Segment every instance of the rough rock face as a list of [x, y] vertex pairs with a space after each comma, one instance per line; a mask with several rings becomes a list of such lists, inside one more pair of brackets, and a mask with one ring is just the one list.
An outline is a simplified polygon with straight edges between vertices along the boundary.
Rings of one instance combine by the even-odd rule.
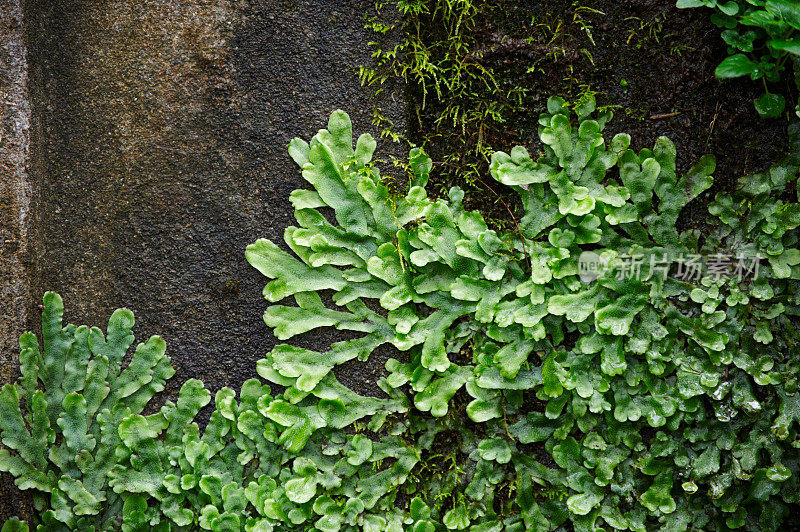
[[[30, 205], [32, 190], [28, 170], [30, 109], [27, 92], [27, 62], [22, 23], [22, 9], [19, 0], [1, 0], [0, 5], [0, 185], [0, 382], [7, 382], [17, 377], [18, 338], [26, 327], [30, 280], [24, 261], [29, 254]], [[0, 477], [0, 520], [14, 511], [26, 516], [28, 509], [8, 474]]]
[[[373, 7], [373, 0], [111, 0], [100, 2], [92, 0], [0, 0], [0, 94], [3, 111], [0, 123], [0, 316], [0, 380], [9, 381], [16, 370], [16, 339], [24, 328], [37, 329], [38, 303], [44, 290], [57, 290], [65, 300], [68, 322], [102, 325], [115, 307], [128, 307], [136, 313], [138, 341], [157, 333], [165, 338], [177, 373], [164, 395], [174, 394], [186, 378], [201, 378], [212, 391], [226, 385], [234, 387], [255, 375], [255, 361], [277, 343], [260, 319], [266, 304], [260, 296], [265, 280], [243, 260], [245, 245], [263, 236], [282, 242], [283, 229], [294, 221], [287, 197], [303, 181], [285, 149], [293, 136], [310, 137], [337, 107], [349, 112], [357, 132], [369, 131], [373, 103], [358, 82], [355, 66], [369, 62], [368, 41], [375, 38], [363, 26], [363, 15]], [[0, 518], [25, 511], [6, 483], [0, 486]], [[388, 94], [378, 105], [402, 127], [405, 113], [403, 100]], [[357, 388], [372, 379], [377, 366], [360, 368], [348, 381]], [[325, 347], [335, 335], [309, 340]]]

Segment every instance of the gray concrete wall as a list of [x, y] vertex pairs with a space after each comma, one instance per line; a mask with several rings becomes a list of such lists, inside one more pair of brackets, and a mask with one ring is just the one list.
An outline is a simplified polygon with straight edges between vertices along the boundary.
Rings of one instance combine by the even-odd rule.
[[[0, 205], [1, 280], [0, 379], [10, 380], [16, 367], [16, 339], [24, 327], [36, 329], [37, 304], [45, 290], [56, 290], [64, 297], [68, 321], [102, 325], [115, 307], [128, 307], [136, 313], [138, 340], [157, 333], [165, 338], [177, 373], [165, 395], [174, 394], [186, 378], [201, 378], [212, 391], [256, 376], [255, 361], [277, 343], [260, 319], [266, 304], [260, 296], [265, 280], [244, 261], [244, 246], [262, 236], [282, 241], [283, 229], [294, 221], [287, 196], [304, 182], [285, 151], [292, 136], [311, 137], [337, 107], [348, 111], [358, 131], [369, 131], [373, 103], [358, 82], [356, 66], [370, 61], [366, 43], [375, 37], [363, 28], [363, 14], [372, 10], [373, 0], [30, 0], [21, 7], [17, 0], [0, 0], [0, 96], [3, 100]], [[378, 105], [402, 127], [405, 115], [405, 102], [388, 91]], [[0, 485], [0, 518], [20, 511], [22, 504]], [[316, 338], [321, 348], [331, 337]]]

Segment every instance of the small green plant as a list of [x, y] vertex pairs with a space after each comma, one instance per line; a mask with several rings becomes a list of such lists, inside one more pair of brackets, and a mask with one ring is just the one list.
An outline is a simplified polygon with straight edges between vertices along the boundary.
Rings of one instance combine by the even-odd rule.
[[[584, 58], [591, 64], [594, 41], [588, 15], [603, 15], [600, 11], [576, 2], [563, 13], [536, 15], [522, 23], [501, 3], [478, 0], [402, 0], [382, 0], [377, 3], [377, 15], [367, 20], [367, 28], [382, 36], [390, 33], [397, 36], [397, 43], [390, 48], [378, 42], [371, 42], [373, 62], [359, 68], [360, 81], [379, 95], [390, 81], [404, 83], [414, 98], [415, 123], [408, 126], [409, 135], [399, 134], [392, 122], [376, 108], [373, 117], [383, 136], [422, 147], [440, 163], [442, 177], [432, 194], [446, 196], [448, 186], [441, 182], [457, 183], [467, 191], [489, 188], [482, 180], [487, 173], [493, 147], [506, 144], [527, 134], [519, 129], [520, 117], [535, 117], [543, 99], [531, 87], [540, 74], [557, 66], [565, 71], [563, 84], [576, 100], [583, 85], [575, 76], [574, 63]], [[522, 55], [521, 60], [509, 61], [509, 57]], [[534, 122], [523, 130], [535, 129]]]
[[[728, 46], [729, 55], [716, 69], [716, 77], [723, 78], [749, 76], [754, 80], [762, 80], [765, 93], [754, 101], [756, 109], [762, 117], [778, 117], [785, 111], [786, 99], [782, 94], [769, 92], [768, 83], [776, 83], [789, 62], [797, 65], [800, 57], [800, 6], [794, 0], [677, 0], [677, 8], [709, 7], [715, 10], [712, 20], [723, 29], [722, 36]], [[796, 110], [800, 117], [800, 104]]]
[[[198, 380], [189, 380], [159, 412], [145, 416], [141, 409], [172, 373], [158, 338], [139, 347], [125, 370], [119, 362], [132, 342], [130, 312], [116, 311], [107, 332], [61, 325], [61, 300], [52, 293], [45, 296], [43, 353], [29, 334], [22, 337], [22, 379], [0, 393], [1, 464], [23, 488], [36, 489], [43, 518], [38, 530], [368, 531], [655, 530], [786, 530], [798, 522], [790, 510], [800, 504], [800, 408], [797, 318], [800, 314], [800, 205], [796, 198], [800, 166], [800, 125], [790, 127], [792, 155], [763, 173], [746, 177], [735, 194], [716, 194], [705, 231], [678, 229], [681, 210], [711, 186], [715, 159], [707, 156], [679, 176], [674, 145], [662, 136], [651, 149], [632, 150], [629, 135], [602, 136], [611, 111], [599, 112], [589, 93], [575, 106], [553, 97], [538, 122], [544, 154], [534, 159], [524, 147], [492, 154], [490, 175], [519, 194], [524, 214], [506, 233], [490, 229], [480, 212], [463, 209], [463, 192], [455, 186], [446, 198], [429, 199], [425, 189], [434, 165], [421, 149], [411, 150], [405, 193], [391, 193], [371, 159], [377, 143], [367, 134], [354, 141], [349, 117], [339, 110], [310, 142], [294, 139], [288, 150], [312, 188], [290, 194], [298, 226], [285, 229], [284, 247], [264, 238], [247, 247], [246, 259], [267, 277], [265, 321], [281, 341], [328, 326], [358, 334], [319, 353], [289, 342], [277, 346], [257, 363], [257, 372], [278, 390], [253, 378], [237, 394], [227, 387], [216, 392], [214, 410], [203, 431], [194, 420], [212, 397]], [[384, 396], [361, 396], [339, 383], [333, 369], [347, 361], [366, 360], [381, 346], [397, 349], [378, 383]], [[26, 530], [26, 525], [12, 519], [4, 530]]]
[[[681, 209], [712, 184], [713, 158], [704, 158], [684, 176], [677, 176], [674, 145], [662, 137], [652, 150], [632, 151], [628, 135], [617, 135], [608, 146], [601, 136], [610, 112], [592, 118], [595, 103], [589, 98], [576, 108], [577, 124], [563, 100], [551, 99], [539, 131], [547, 155], [534, 161], [523, 148], [493, 154], [491, 175], [520, 193], [526, 213], [513, 232], [495, 234], [478, 213], [463, 210], [461, 190], [453, 188], [448, 199], [428, 200], [423, 192], [432, 164], [419, 150], [412, 151], [408, 194], [392, 198], [369, 163], [374, 144], [369, 136], [359, 138], [354, 151], [347, 115], [333, 114], [329, 126], [309, 143], [295, 140], [289, 149], [315, 190], [292, 194], [299, 226], [287, 229], [284, 239], [299, 261], [266, 239], [248, 247], [248, 260], [272, 280], [263, 291], [270, 302], [294, 296], [296, 305], [272, 305], [264, 318], [282, 339], [323, 325], [363, 331], [365, 336], [322, 353], [281, 345], [259, 365], [261, 376], [285, 387], [284, 400], [308, 406], [302, 427], [317, 416], [308, 397], [335, 398], [319, 389], [337, 364], [360, 357], [387, 343], [408, 354], [387, 363], [386, 391], [405, 391], [412, 407], [404, 421], [387, 420], [389, 434], [400, 434], [422, 457], [421, 464], [400, 489], [416, 497], [405, 511], [412, 529], [552, 530], [567, 526], [590, 531], [604, 522], [615, 529], [777, 529], [798, 494], [796, 358], [793, 328], [798, 252], [794, 250], [800, 207], [774, 198], [798, 177], [797, 156], [749, 180], [735, 196], [719, 195], [710, 208], [721, 224], [705, 236], [675, 228]], [[761, 276], [736, 278], [704, 272], [686, 281], [657, 266], [665, 256], [714, 255], [724, 252], [743, 260], [764, 255]], [[612, 266], [589, 285], [581, 280], [581, 253], [590, 252]], [[329, 289], [339, 310], [326, 309], [314, 292]], [[637, 258], [639, 276], [619, 276], [629, 257]], [[334, 209], [336, 226], [315, 211], [322, 206]], [[384, 311], [374, 312], [366, 299], [376, 299]]]
[[[388, 80], [399, 79], [417, 94], [418, 102], [417, 115], [419, 129], [433, 129], [423, 142], [436, 138], [436, 144], [449, 143], [443, 162], [450, 164], [459, 177], [472, 183], [492, 153], [486, 140], [488, 131], [500, 124], [520, 105], [525, 89], [519, 86], [504, 87], [498, 80], [493, 67], [483, 60], [484, 52], [476, 52], [475, 27], [490, 6], [479, 0], [429, 2], [423, 0], [383, 1], [377, 3], [378, 16], [367, 21], [367, 27], [377, 34], [401, 32], [401, 41], [390, 49], [383, 49], [378, 42], [372, 42], [374, 64], [360, 67], [359, 73], [362, 84], [374, 87], [378, 95]], [[383, 127], [382, 135], [398, 140], [404, 139], [393, 127], [392, 122], [375, 109], [375, 124]], [[432, 124], [423, 124], [422, 112], [433, 116]]]
[[[49, 292], [43, 297], [42, 327], [43, 343], [41, 347], [33, 333], [27, 333], [20, 338], [20, 363], [21, 377], [17, 383], [4, 385], [0, 394], [0, 437], [5, 448], [0, 449], [0, 470], [11, 473], [22, 490], [34, 490], [34, 504], [42, 514], [41, 530], [108, 530], [119, 524], [124, 500], [109, 488], [108, 472], [117, 464], [116, 449], [121, 442], [117, 427], [125, 417], [141, 412], [154, 395], [164, 389], [165, 382], [175, 373], [165, 353], [165, 342], [156, 336], [138, 345], [127, 366], [123, 367], [123, 360], [134, 339], [132, 332], [134, 317], [130, 311], [121, 308], [111, 315], [106, 333], [95, 327], [62, 325], [63, 303], [59, 295]], [[14, 531], [19, 524], [12, 521], [4, 525]]]

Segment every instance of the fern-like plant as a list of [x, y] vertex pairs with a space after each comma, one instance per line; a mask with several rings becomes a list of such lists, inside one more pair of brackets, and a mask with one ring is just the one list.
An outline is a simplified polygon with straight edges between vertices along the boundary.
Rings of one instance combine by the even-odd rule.
[[[799, 204], [777, 199], [798, 177], [797, 126], [791, 130], [795, 154], [766, 173], [747, 177], [740, 193], [719, 195], [710, 210], [721, 221], [705, 234], [677, 229], [680, 210], [711, 185], [715, 159], [706, 156], [682, 176], [677, 175], [675, 146], [663, 136], [652, 149], [631, 150], [629, 135], [619, 134], [607, 144], [601, 133], [611, 113], [596, 114], [593, 100], [585, 101], [574, 118], [565, 102], [554, 97], [540, 120], [539, 136], [547, 153], [535, 161], [522, 147], [492, 156], [491, 176], [519, 192], [525, 212], [516, 230], [502, 235], [488, 228], [480, 213], [464, 211], [458, 187], [445, 199], [431, 201], [424, 192], [432, 162], [419, 150], [412, 151], [408, 194], [392, 196], [369, 161], [375, 144], [366, 134], [353, 146], [349, 118], [339, 111], [309, 144], [295, 139], [289, 151], [314, 189], [291, 194], [299, 227], [287, 228], [284, 239], [296, 258], [266, 239], [249, 246], [247, 260], [272, 280], [263, 293], [273, 303], [294, 296], [295, 305], [271, 305], [263, 318], [281, 340], [323, 326], [361, 331], [366, 334], [321, 353], [281, 344], [258, 365], [260, 375], [286, 388], [280, 407], [281, 441], [300, 443], [318, 425], [332, 398], [333, 367], [389, 343], [407, 355], [388, 362], [385, 390], [407, 393], [414, 409], [386, 430], [409, 437], [424, 460], [447, 454], [453, 462], [426, 475], [412, 470], [413, 483], [397, 491], [420, 496], [401, 515], [414, 529], [549, 530], [569, 524], [577, 530], [591, 530], [603, 523], [619, 530], [738, 528], [776, 530], [791, 505], [799, 503], [796, 409], [797, 335], [792, 332], [797, 302]], [[762, 260], [760, 274], [742, 277], [702, 269], [694, 276], [677, 276], [675, 261], [720, 255], [733, 258], [731, 270], [744, 260]], [[579, 257], [589, 251], [608, 267], [589, 285], [581, 279]], [[325, 308], [317, 292], [331, 290], [336, 309]], [[456, 441], [445, 450], [433, 443], [443, 431]], [[323, 215], [319, 208], [332, 208], [335, 224]], [[425, 412], [442, 421], [428, 425]], [[635, 259], [636, 275], [624, 270]]]
[[[252, 379], [237, 394], [226, 387], [216, 393], [215, 410], [203, 431], [193, 420], [212, 397], [198, 380], [186, 381], [177, 399], [150, 416], [140, 410], [172, 372], [158, 339], [139, 347], [126, 370], [119, 365], [131, 339], [132, 316], [124, 310], [113, 314], [108, 333], [62, 325], [60, 300], [52, 293], [45, 296], [44, 349], [41, 355], [31, 334], [22, 337], [22, 379], [0, 393], [3, 468], [14, 473], [20, 486], [42, 492], [43, 530], [76, 529], [352, 532], [467, 530], [487, 532], [535, 530], [784, 530], [793, 525], [791, 509], [800, 504], [800, 406], [797, 320], [800, 313], [800, 204], [796, 198], [800, 163], [800, 126], [791, 126], [791, 156], [762, 173], [748, 176], [734, 194], [719, 193], [710, 204], [706, 230], [679, 230], [680, 210], [711, 186], [715, 160], [706, 157], [678, 176], [674, 144], [660, 137], [653, 148], [634, 151], [624, 133], [607, 142], [601, 134], [611, 113], [597, 113], [590, 98], [571, 111], [564, 101], [553, 97], [538, 124], [544, 155], [535, 159], [522, 147], [492, 156], [491, 176], [519, 193], [524, 214], [512, 232], [495, 233], [478, 212], [465, 211], [458, 187], [445, 199], [428, 199], [425, 189], [433, 164], [421, 150], [413, 150], [406, 194], [391, 194], [371, 160], [376, 142], [366, 134], [354, 141], [348, 116], [338, 111], [310, 143], [295, 139], [288, 150], [313, 188], [291, 193], [298, 225], [284, 231], [285, 248], [263, 238], [247, 248], [246, 259], [267, 277], [265, 321], [282, 341], [327, 326], [360, 333], [321, 352], [281, 343], [257, 363], [257, 373], [277, 389]], [[351, 391], [336, 379], [335, 366], [367, 358], [381, 346], [397, 349], [378, 384], [386, 394], [370, 398]], [[749, 260], [760, 266], [738, 275], [734, 270]], [[706, 265], [687, 276], [688, 263], [697, 258]], [[732, 258], [725, 271], [711, 259]], [[22, 523], [9, 521], [8, 530], [24, 530]]]
[[20, 365], [21, 377], [17, 383], [4, 385], [0, 394], [0, 437], [5, 448], [0, 449], [0, 470], [11, 473], [20, 489], [33, 490], [35, 506], [42, 512], [41, 530], [113, 530], [121, 519], [123, 500], [109, 488], [108, 474], [116, 463], [115, 450], [121, 441], [117, 426], [128, 416], [140, 413], [154, 394], [164, 389], [165, 382], [175, 373], [165, 353], [166, 343], [158, 336], [138, 345], [127, 366], [123, 368], [123, 360], [134, 339], [132, 332], [134, 317], [130, 310], [120, 309], [112, 313], [106, 333], [95, 327], [62, 325], [63, 302], [57, 294], [48, 291], [43, 298], [42, 327], [43, 342], [41, 346], [33, 333], [27, 333], [20, 338]]

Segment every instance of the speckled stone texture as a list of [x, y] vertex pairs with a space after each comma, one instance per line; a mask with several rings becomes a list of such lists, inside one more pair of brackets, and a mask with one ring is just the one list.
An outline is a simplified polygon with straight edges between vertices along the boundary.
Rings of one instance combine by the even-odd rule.
[[[401, 95], [387, 90], [376, 103], [358, 81], [357, 66], [371, 61], [367, 42], [376, 37], [363, 27], [365, 14], [373, 10], [373, 0], [184, 0], [30, 0], [20, 7], [15, 0], [0, 0], [0, 94], [3, 98], [0, 209], [3, 326], [0, 377], [7, 382], [16, 370], [15, 341], [24, 325], [36, 331], [41, 294], [52, 289], [63, 295], [68, 322], [103, 325], [115, 307], [128, 307], [136, 313], [139, 342], [156, 333], [165, 338], [177, 373], [157, 402], [174, 395], [186, 378], [201, 378], [212, 391], [224, 386], [237, 387], [255, 374], [255, 362], [277, 343], [260, 318], [267, 305], [260, 293], [266, 281], [244, 260], [244, 246], [262, 236], [281, 242], [284, 228], [294, 222], [288, 194], [305, 183], [285, 150], [292, 136], [308, 138], [325, 125], [330, 112], [340, 107], [350, 113], [356, 132], [373, 131], [370, 124], [374, 104], [402, 127], [407, 112]], [[375, 360], [351, 369], [344, 380], [359, 391], [369, 392], [383, 361]], [[0, 518], [25, 510], [6, 486], [0, 486]], [[304, 340], [320, 350], [341, 336], [333, 333]], [[31, 114], [30, 148], [28, 152], [27, 114]]]
[[[27, 326], [28, 318], [30, 277], [27, 271], [29, 260], [30, 203], [33, 193], [28, 171], [30, 110], [27, 89], [27, 61], [23, 30], [23, 16], [21, 3], [17, 0], [0, 0], [0, 382], [7, 382], [18, 377], [18, 338]], [[11, 475], [1, 475], [0, 480], [0, 522], [13, 512], [27, 518], [31, 509], [15, 487]]]

